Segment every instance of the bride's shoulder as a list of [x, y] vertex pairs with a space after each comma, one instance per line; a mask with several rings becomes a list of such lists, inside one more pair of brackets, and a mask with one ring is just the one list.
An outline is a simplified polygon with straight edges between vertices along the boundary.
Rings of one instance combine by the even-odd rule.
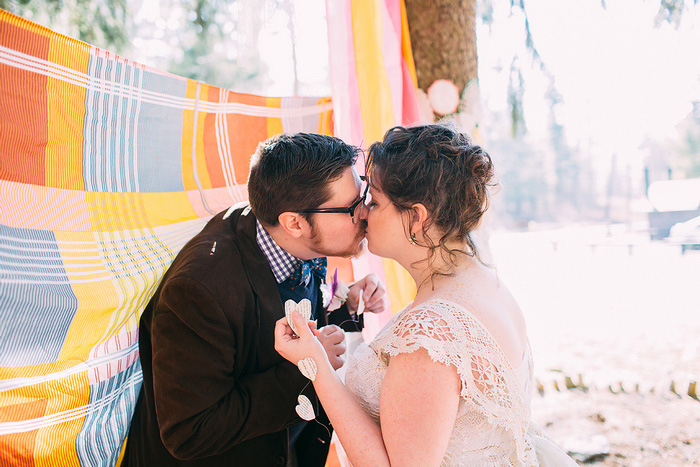
[[474, 304], [469, 300], [462, 297], [457, 297], [447, 294], [435, 294], [419, 302], [417, 302], [411, 307], [405, 311], [406, 314], [419, 315], [424, 315], [438, 317], [461, 317], [474, 315]]
[[526, 350], [527, 342], [527, 332], [525, 320], [520, 307], [507, 290], [503, 293], [490, 295], [478, 294], [463, 296], [454, 301], [446, 298], [438, 298], [434, 301], [439, 304], [436, 308], [451, 313], [456, 317], [455, 321], [461, 324], [461, 330], [466, 330], [470, 340], [478, 340], [501, 351], [512, 365], [516, 366], [521, 361]]
[[402, 336], [407, 334], [422, 335], [440, 340], [454, 340], [455, 336], [465, 334], [465, 316], [469, 315], [469, 311], [460, 304], [441, 297], [436, 296], [412, 304], [400, 312], [393, 323], [393, 333]]

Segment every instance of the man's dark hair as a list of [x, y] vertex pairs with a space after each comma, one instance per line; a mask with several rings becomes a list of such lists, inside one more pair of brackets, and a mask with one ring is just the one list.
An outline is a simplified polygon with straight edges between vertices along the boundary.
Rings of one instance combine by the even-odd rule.
[[[259, 144], [251, 159], [248, 187], [249, 200], [252, 211], [262, 223], [271, 226], [277, 225], [279, 215], [284, 212], [297, 212], [301, 210], [317, 208], [331, 197], [329, 184], [339, 178], [344, 170], [352, 166], [355, 162], [359, 149], [331, 136], [309, 133], [297, 133], [295, 134], [279, 134]], [[308, 219], [311, 214], [302, 214]]]

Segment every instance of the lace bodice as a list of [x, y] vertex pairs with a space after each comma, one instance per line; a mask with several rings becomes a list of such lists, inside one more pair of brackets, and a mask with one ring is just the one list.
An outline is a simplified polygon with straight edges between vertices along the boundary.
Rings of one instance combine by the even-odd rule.
[[518, 368], [513, 367], [490, 333], [471, 312], [455, 302], [435, 298], [410, 309], [411, 305], [395, 315], [370, 344], [361, 344], [350, 359], [346, 376], [346, 385], [367, 412], [376, 420], [380, 419], [379, 394], [391, 358], [400, 353], [409, 353], [419, 348], [426, 349], [433, 361], [455, 366], [461, 380], [461, 391], [457, 417], [442, 465], [477, 466], [537, 466], [538, 460], [529, 437], [532, 360], [529, 344]]

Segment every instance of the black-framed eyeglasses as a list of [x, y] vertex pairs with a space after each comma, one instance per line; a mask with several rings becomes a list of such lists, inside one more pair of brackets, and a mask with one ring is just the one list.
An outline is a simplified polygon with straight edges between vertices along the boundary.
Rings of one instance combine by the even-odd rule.
[[361, 187], [362, 195], [348, 207], [326, 208], [307, 209], [299, 211], [301, 213], [341, 213], [350, 214], [353, 224], [357, 224], [358, 220], [362, 217], [362, 213], [365, 206], [365, 202], [367, 198], [369, 190], [369, 178], [366, 176], [360, 176], [360, 180], [365, 187]]

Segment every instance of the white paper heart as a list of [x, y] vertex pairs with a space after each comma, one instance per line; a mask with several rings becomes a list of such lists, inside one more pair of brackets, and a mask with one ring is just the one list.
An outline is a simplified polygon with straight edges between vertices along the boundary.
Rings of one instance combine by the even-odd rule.
[[312, 421], [315, 417], [315, 413], [312, 405], [309, 399], [304, 395], [299, 395], [298, 400], [299, 404], [295, 408], [298, 415], [303, 419], [307, 421]]
[[359, 296], [357, 312], [356, 313], [358, 316], [364, 313], [365, 306], [364, 303], [362, 291], [361, 291]]
[[298, 330], [292, 319], [292, 312], [297, 310], [306, 321], [311, 320], [311, 302], [307, 299], [303, 299], [298, 303], [290, 299], [285, 302], [285, 315], [290, 326], [295, 334], [299, 336]]
[[314, 359], [310, 357], [306, 357], [298, 362], [297, 366], [299, 367], [301, 373], [306, 377], [312, 381], [316, 381], [315, 380], [317, 373], [317, 365]]

